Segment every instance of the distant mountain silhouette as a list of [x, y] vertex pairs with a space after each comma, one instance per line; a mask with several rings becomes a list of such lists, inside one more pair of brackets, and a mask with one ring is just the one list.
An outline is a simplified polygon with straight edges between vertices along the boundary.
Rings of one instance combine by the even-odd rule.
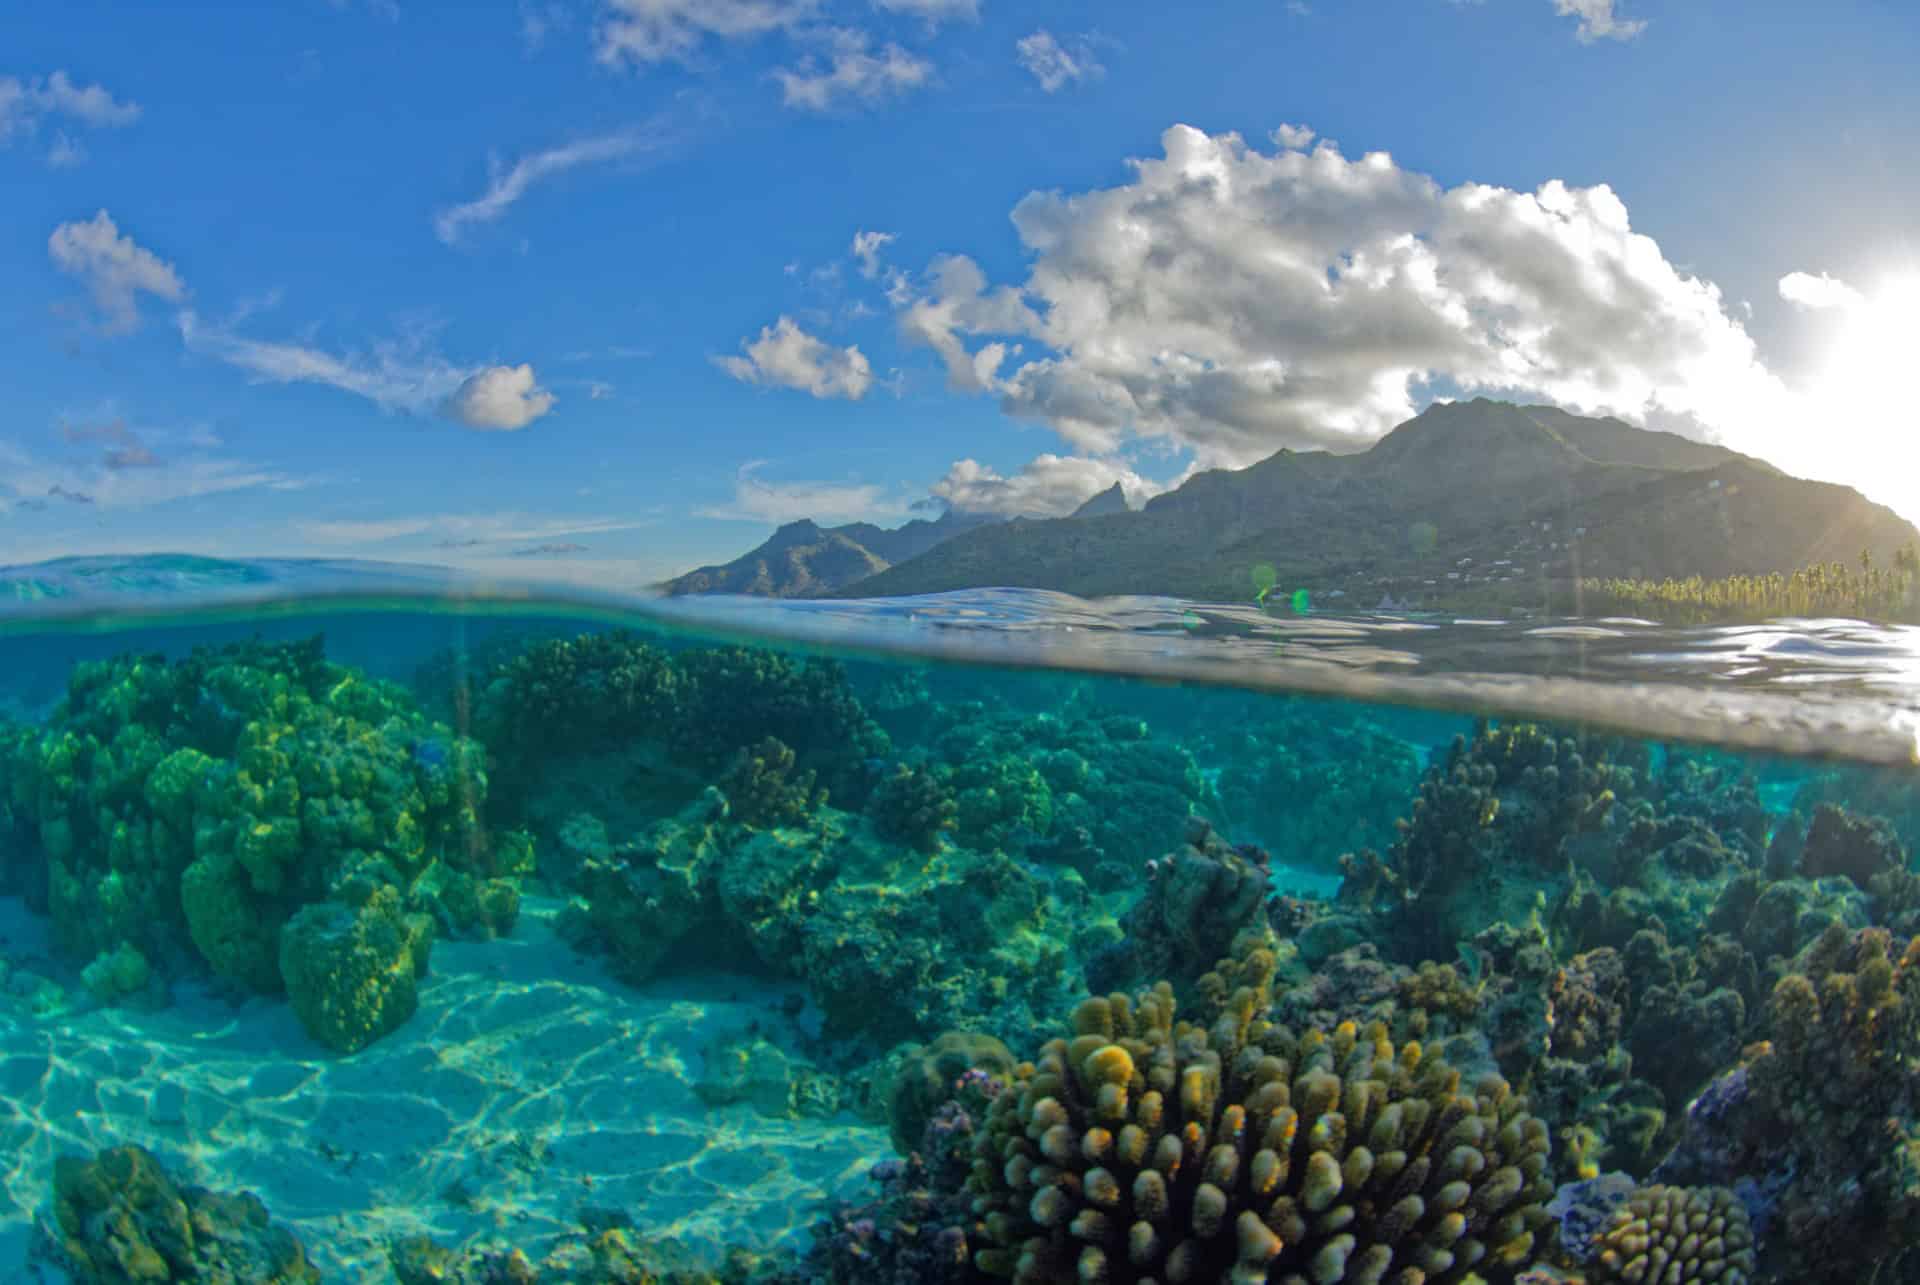
[[778, 597], [819, 596], [918, 556], [943, 541], [996, 518], [991, 516], [950, 510], [936, 520], [917, 519], [891, 529], [864, 522], [825, 528], [806, 518], [785, 524], [760, 546], [727, 564], [697, 568], [668, 582], [664, 588], [671, 594], [731, 593]]
[[1846, 487], [1803, 480], [1727, 448], [1551, 408], [1480, 400], [1435, 405], [1358, 454], [1282, 451], [1246, 469], [1205, 471], [1130, 513], [1099, 496], [1070, 518], [979, 524], [906, 556], [869, 553], [863, 575], [813, 575], [813, 585], [792, 592], [844, 596], [889, 596], [989, 586], [1041, 587], [1086, 596], [1143, 593], [1244, 600], [1271, 574], [1275, 585], [1369, 608], [1384, 599], [1400, 604], [1551, 603], [1564, 610], [1568, 586], [1583, 576], [1706, 577], [1788, 571], [1818, 561], [1855, 561], [1864, 548], [1883, 558], [1920, 535], [1910, 523]]
[[1128, 512], [1129, 508], [1123, 488], [1119, 482], [1115, 482], [1112, 486], [1085, 501], [1069, 516], [1073, 518], [1081, 518], [1099, 516], [1110, 513]]

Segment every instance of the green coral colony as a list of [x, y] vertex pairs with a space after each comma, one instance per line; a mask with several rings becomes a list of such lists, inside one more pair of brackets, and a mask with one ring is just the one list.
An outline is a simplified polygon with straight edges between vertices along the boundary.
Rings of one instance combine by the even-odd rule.
[[[1302, 1283], [1891, 1281], [1920, 1275], [1920, 875], [1920, 792], [1910, 774], [1776, 763], [1515, 721], [1440, 732], [1440, 717], [1289, 699], [831, 659], [615, 631], [556, 636], [503, 629], [470, 655], [435, 657], [407, 684], [328, 660], [319, 638], [80, 662], [43, 718], [0, 723], [0, 887], [43, 916], [76, 984], [98, 1004], [153, 1007], [187, 977], [285, 1003], [319, 1047], [349, 1057], [414, 1020], [437, 940], [511, 937], [526, 896], [558, 902], [560, 932], [618, 988], [716, 967], [796, 987], [819, 1030], [805, 1050], [750, 1030], [708, 1051], [699, 1099], [779, 1116], [885, 1124], [897, 1150], [860, 1199], [821, 1207], [806, 1246], [691, 1265], [657, 1254], [642, 1211], [553, 1246], [450, 1247], [414, 1235], [391, 1247], [400, 1282], [731, 1280]], [[42, 1229], [49, 1253], [81, 1281], [316, 1281], [308, 1251], [250, 1195], [191, 1187], [134, 1140], [56, 1164]]]

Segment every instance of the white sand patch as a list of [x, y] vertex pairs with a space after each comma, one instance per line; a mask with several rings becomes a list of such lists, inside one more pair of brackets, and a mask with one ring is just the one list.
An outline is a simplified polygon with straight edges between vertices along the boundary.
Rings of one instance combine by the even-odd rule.
[[[184, 986], [168, 1010], [37, 1017], [19, 997], [0, 997], [0, 1280], [22, 1272], [33, 1219], [49, 1205], [53, 1156], [134, 1141], [151, 1149], [184, 1180], [219, 1189], [249, 1189], [298, 1234], [328, 1281], [388, 1281], [384, 1247], [399, 1236], [424, 1232], [445, 1244], [517, 1244], [536, 1256], [576, 1229], [581, 1206], [625, 1211], [648, 1240], [675, 1236], [692, 1248], [798, 1244], [824, 1197], [864, 1191], [866, 1169], [890, 1152], [885, 1132], [844, 1116], [835, 1120], [766, 1120], [744, 1105], [709, 1111], [692, 1092], [707, 1043], [768, 1017], [776, 993], [741, 978], [675, 978], [638, 990], [618, 986], [553, 935], [554, 903], [528, 902], [513, 940], [439, 943], [418, 1014], [399, 1031], [354, 1057], [331, 1057], [306, 1037], [286, 1004], [255, 1000], [236, 1008]], [[0, 898], [0, 952], [25, 968], [46, 951], [44, 926], [13, 900]]]

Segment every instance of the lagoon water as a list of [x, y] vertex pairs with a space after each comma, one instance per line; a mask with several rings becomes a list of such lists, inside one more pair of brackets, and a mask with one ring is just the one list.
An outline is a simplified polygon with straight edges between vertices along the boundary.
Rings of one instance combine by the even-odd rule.
[[[1000, 592], [878, 602], [664, 601], [497, 585], [375, 564], [87, 559], [0, 574], [0, 1279], [344, 1281], [903, 1280], [1899, 1280], [1920, 1272], [1920, 952], [1908, 953], [1920, 923], [1920, 632], [1833, 621], [1682, 631], [1630, 620], [1496, 622]], [[1211, 1035], [1154, 1031], [1155, 983]], [[257, 1196], [257, 1218], [207, 1193]]]

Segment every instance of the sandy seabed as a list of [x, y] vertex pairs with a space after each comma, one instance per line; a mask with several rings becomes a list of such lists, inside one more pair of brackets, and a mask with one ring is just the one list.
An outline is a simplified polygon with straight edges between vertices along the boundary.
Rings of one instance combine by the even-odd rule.
[[782, 992], [740, 977], [674, 977], [637, 990], [620, 986], [555, 936], [556, 903], [529, 899], [511, 939], [437, 944], [418, 1013], [398, 1031], [353, 1057], [332, 1056], [308, 1038], [285, 1003], [253, 999], [237, 1007], [191, 987], [176, 987], [173, 1005], [154, 1013], [113, 1009], [36, 1015], [29, 974], [49, 971], [46, 926], [14, 899], [0, 899], [0, 950], [18, 971], [0, 999], [0, 1279], [58, 1282], [65, 1274], [27, 1263], [35, 1218], [48, 1216], [54, 1156], [133, 1142], [149, 1147], [183, 1182], [254, 1193], [299, 1236], [327, 1282], [389, 1282], [386, 1245], [405, 1235], [428, 1234], [444, 1245], [519, 1245], [535, 1257], [578, 1229], [582, 1207], [624, 1212], [640, 1240], [676, 1239], [693, 1252], [799, 1244], [827, 1196], [860, 1194], [870, 1166], [890, 1153], [885, 1130], [852, 1119], [767, 1119], [745, 1105], [708, 1109], [694, 1093], [706, 1045], [757, 1022], [766, 1026]]

